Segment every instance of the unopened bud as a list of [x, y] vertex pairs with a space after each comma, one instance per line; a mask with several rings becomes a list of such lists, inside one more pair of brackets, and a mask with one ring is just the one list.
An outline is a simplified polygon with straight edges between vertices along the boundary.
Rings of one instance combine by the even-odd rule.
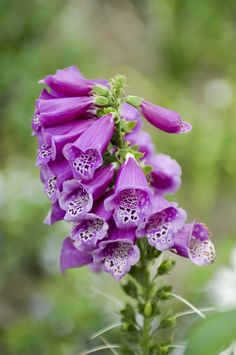
[[153, 310], [152, 304], [150, 300], [146, 303], [146, 304], [144, 308], [144, 316], [148, 318], [152, 316]]
[[95, 98], [95, 105], [100, 106], [105, 106], [109, 105], [109, 99], [103, 96], [99, 96]]

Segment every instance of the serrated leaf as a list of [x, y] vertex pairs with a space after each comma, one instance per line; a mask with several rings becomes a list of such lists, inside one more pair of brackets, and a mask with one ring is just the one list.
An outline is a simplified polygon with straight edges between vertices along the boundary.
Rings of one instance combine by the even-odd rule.
[[210, 315], [205, 319], [199, 321], [193, 325], [189, 332], [187, 347], [184, 355], [215, 355], [227, 348], [232, 342], [236, 340], [236, 310], [229, 310], [231, 311], [217, 313]]

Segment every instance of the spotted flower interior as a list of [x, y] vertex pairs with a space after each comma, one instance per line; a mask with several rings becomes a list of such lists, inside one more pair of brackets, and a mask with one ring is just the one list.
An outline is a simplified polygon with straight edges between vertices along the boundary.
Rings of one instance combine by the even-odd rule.
[[118, 281], [139, 261], [140, 254], [138, 238], [145, 238], [150, 246], [161, 252], [167, 250], [188, 258], [198, 266], [213, 263], [215, 256], [215, 251], [207, 227], [200, 223], [186, 224], [186, 212], [175, 203], [167, 200], [166, 195], [176, 193], [181, 185], [181, 168], [175, 160], [167, 155], [157, 153], [150, 134], [143, 129], [143, 118], [156, 128], [170, 134], [181, 134], [191, 131], [191, 125], [183, 120], [178, 112], [154, 104], [135, 96], [126, 96], [124, 90], [124, 77], [119, 75], [109, 80], [91, 80], [84, 77], [76, 66], [56, 71], [55, 75], [48, 75], [39, 82], [45, 86], [36, 101], [32, 122], [33, 135], [37, 136], [38, 144], [36, 164], [40, 170], [41, 181], [44, 185], [43, 191], [51, 201], [51, 208], [44, 223], [52, 224], [62, 220], [72, 222], [70, 235], [63, 242], [60, 261], [62, 271], [75, 267], [89, 265], [92, 270], [102, 270], [109, 273]]

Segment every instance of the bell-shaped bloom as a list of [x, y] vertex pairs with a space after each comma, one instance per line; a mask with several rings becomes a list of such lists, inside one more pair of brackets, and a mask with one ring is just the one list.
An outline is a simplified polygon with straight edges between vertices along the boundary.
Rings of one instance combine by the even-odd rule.
[[103, 161], [102, 156], [108, 146], [113, 134], [114, 128], [114, 119], [112, 114], [107, 114], [93, 123], [74, 143], [68, 143], [63, 150], [63, 154], [70, 164], [73, 172], [74, 178], [84, 181], [92, 179], [96, 169], [102, 165]]
[[70, 221], [81, 221], [85, 217], [86, 213], [90, 211], [93, 205], [93, 201], [99, 198], [104, 193], [111, 182], [113, 178], [115, 170], [112, 164], [102, 168], [98, 170], [94, 176], [93, 180], [89, 182], [82, 182], [74, 179], [67, 181], [63, 184], [63, 189], [60, 195], [59, 201], [60, 207], [66, 211], [65, 220]]
[[118, 281], [127, 273], [128, 273], [132, 266], [136, 264], [139, 260], [140, 256], [140, 252], [138, 247], [134, 245], [135, 239], [135, 228], [119, 230], [114, 224], [109, 231], [109, 238], [99, 243], [99, 248], [93, 252], [93, 257], [94, 263], [99, 265], [103, 264], [104, 271], [110, 273]]
[[118, 228], [129, 228], [138, 226], [149, 213], [151, 211], [153, 194], [150, 188], [143, 172], [133, 155], [128, 154], [118, 173], [115, 185], [114, 194], [105, 200], [105, 208], [109, 211], [113, 211], [113, 217]]
[[131, 146], [136, 145], [139, 147], [139, 152], [143, 153], [144, 155], [142, 159], [147, 159], [152, 158], [152, 157], [155, 153], [155, 147], [153, 143], [152, 139], [149, 133], [145, 131], [141, 130], [142, 131], [134, 132], [134, 131], [131, 133], [125, 136], [125, 140], [130, 142]]
[[68, 163], [65, 159], [57, 161], [51, 162], [43, 166], [40, 173], [41, 180], [44, 184], [44, 191], [45, 193], [52, 202], [52, 203], [56, 202], [59, 196], [60, 192], [62, 188], [62, 184], [67, 180], [71, 179], [72, 178], [72, 174], [71, 169]]
[[93, 124], [94, 121], [90, 119], [86, 120], [82, 120], [74, 121], [64, 125], [55, 127], [46, 128], [42, 128], [41, 134], [39, 136], [39, 143], [40, 145], [37, 154], [36, 165], [40, 166], [45, 164], [56, 159], [62, 158], [62, 151], [65, 145], [65, 144], [73, 142], [89, 127]]
[[134, 121], [136, 122], [136, 126], [134, 127], [133, 132], [137, 132], [142, 128], [143, 124], [142, 118], [138, 109], [132, 106], [127, 103], [123, 103], [121, 107], [121, 117], [127, 121]]
[[176, 203], [172, 203], [160, 197], [156, 201], [156, 205], [153, 212], [148, 217], [144, 222], [140, 224], [136, 232], [137, 237], [147, 237], [149, 244], [157, 249], [157, 250], [162, 251], [169, 249], [174, 245], [174, 238], [179, 228], [183, 226], [186, 220], [186, 212], [182, 208], [178, 208]]
[[87, 254], [76, 249], [71, 239], [68, 236], [63, 242], [60, 258], [60, 266], [61, 272], [63, 272], [70, 268], [75, 268], [90, 264], [94, 261], [91, 254]]
[[175, 111], [159, 106], [143, 100], [140, 105], [140, 109], [143, 115], [147, 120], [150, 123], [159, 129], [166, 132], [171, 133], [186, 133], [192, 129], [190, 124], [182, 121], [180, 114]]
[[65, 211], [61, 209], [59, 204], [57, 200], [56, 202], [53, 203], [50, 210], [49, 211], [44, 221], [44, 224], [52, 225], [57, 222], [63, 220], [65, 215]]
[[84, 77], [78, 69], [78, 68], [74, 66], [69, 67], [61, 70], [56, 70], [56, 74], [47, 76], [43, 79], [38, 82], [46, 85], [50, 88], [52, 92], [57, 94], [70, 97], [77, 96], [86, 96], [90, 94], [94, 86], [97, 84], [107, 85], [107, 80], [89, 80]]
[[214, 262], [215, 256], [215, 249], [213, 244], [210, 239], [210, 234], [207, 227], [203, 223], [193, 223], [184, 225], [178, 232], [175, 236], [174, 240], [174, 244], [172, 248], [178, 255], [189, 258], [193, 263], [199, 266], [211, 264]]
[[36, 100], [36, 109], [33, 120], [33, 130], [35, 126], [36, 131], [40, 127], [50, 127], [66, 123], [74, 120], [79, 118], [86, 113], [93, 103], [94, 99], [91, 97], [69, 97], [65, 98], [41, 99]]
[[75, 224], [72, 229], [70, 237], [73, 241], [74, 246], [81, 251], [94, 249], [98, 241], [105, 238], [107, 234], [108, 229], [108, 225], [106, 221], [102, 218], [92, 213], [87, 213], [83, 220]]
[[181, 185], [181, 175], [182, 173], [180, 165], [173, 159], [169, 156], [164, 154], [158, 154], [147, 161], [150, 166], [154, 167], [150, 174], [151, 178], [151, 184], [159, 195], [172, 194], [176, 193], [179, 189]]

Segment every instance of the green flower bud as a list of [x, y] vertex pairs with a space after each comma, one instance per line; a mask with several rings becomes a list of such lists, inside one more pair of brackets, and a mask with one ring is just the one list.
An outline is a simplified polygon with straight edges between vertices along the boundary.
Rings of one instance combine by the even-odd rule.
[[169, 317], [162, 319], [160, 324], [159, 328], [164, 328], [173, 327], [176, 323], [176, 317], [174, 316], [170, 316], [172, 317]]
[[95, 105], [100, 106], [108, 106], [109, 104], [109, 99], [103, 96], [99, 96], [95, 98]]
[[153, 310], [152, 304], [150, 300], [146, 303], [146, 304], [144, 308], [144, 316], [148, 318], [152, 316]]
[[93, 93], [97, 94], [95, 95], [107, 96], [109, 95], [109, 91], [107, 87], [106, 89], [106, 87], [101, 85], [96, 85], [98, 86], [94, 86], [92, 92], [93, 90]]
[[171, 271], [173, 268], [175, 264], [175, 261], [173, 260], [166, 260], [162, 262], [157, 271], [157, 275], [159, 276], [164, 275]]
[[140, 108], [139, 107], [141, 103], [141, 99], [139, 97], [130, 95], [126, 97], [125, 100], [126, 102], [130, 104], [136, 108]]

